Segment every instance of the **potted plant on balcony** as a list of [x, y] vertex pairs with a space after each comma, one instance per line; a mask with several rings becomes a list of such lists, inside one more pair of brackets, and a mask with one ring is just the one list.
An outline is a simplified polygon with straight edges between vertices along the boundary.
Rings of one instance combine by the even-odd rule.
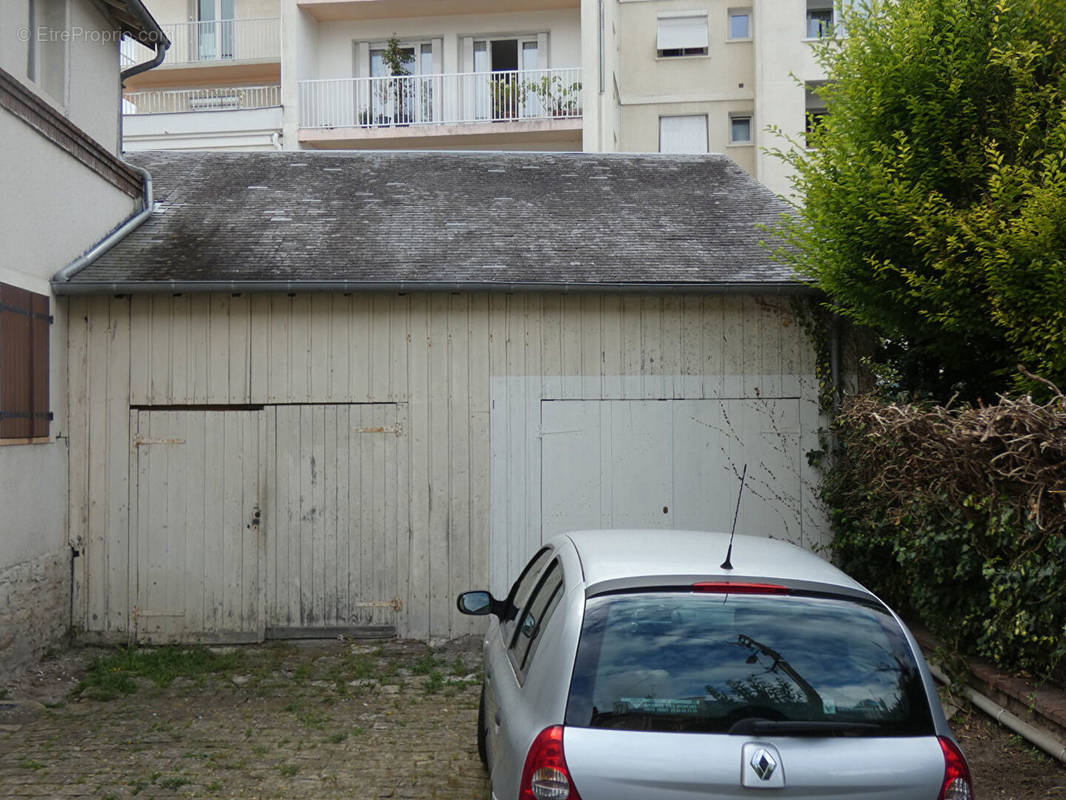
[[580, 96], [582, 85], [579, 81], [567, 83], [558, 75], [549, 76], [545, 75], [538, 80], [527, 82], [526, 87], [527, 92], [538, 98], [540, 106], [540, 115], [561, 118], [573, 117], [578, 116]]
[[406, 65], [413, 63], [414, 57], [410, 50], [402, 47], [395, 33], [387, 40], [385, 49], [382, 54], [382, 60], [389, 74], [394, 79], [387, 81], [386, 102], [392, 102], [392, 114], [388, 115], [394, 124], [405, 125], [411, 123], [410, 94], [410, 82], [406, 79], [412, 74]]
[[492, 120], [499, 121], [513, 119], [519, 116], [519, 110], [524, 102], [527, 88], [525, 83], [517, 80], [517, 76], [513, 73], [492, 74], [490, 86], [492, 103]]

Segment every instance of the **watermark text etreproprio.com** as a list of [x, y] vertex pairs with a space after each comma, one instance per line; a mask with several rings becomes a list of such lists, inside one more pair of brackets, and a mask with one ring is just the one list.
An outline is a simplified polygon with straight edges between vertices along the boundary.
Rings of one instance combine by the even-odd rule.
[[150, 46], [158, 40], [158, 34], [151, 31], [132, 34], [123, 32], [119, 30], [95, 29], [86, 29], [80, 26], [75, 26], [68, 28], [53, 28], [45, 26], [40, 26], [33, 28], [22, 26], [16, 30], [17, 39], [21, 42], [29, 42], [32, 38], [33, 42], [67, 42], [82, 41], [94, 43], [106, 43], [119, 41], [124, 35], [146, 46]]

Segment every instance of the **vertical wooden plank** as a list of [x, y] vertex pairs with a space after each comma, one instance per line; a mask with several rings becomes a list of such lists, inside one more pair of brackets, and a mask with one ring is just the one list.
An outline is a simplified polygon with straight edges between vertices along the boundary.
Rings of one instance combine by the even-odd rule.
[[598, 294], [580, 294], [580, 334], [581, 366], [580, 370], [581, 380], [581, 397], [591, 399], [600, 399], [603, 393], [602, 378], [603, 351], [601, 338], [602, 318], [602, 297]]
[[562, 396], [567, 399], [580, 399], [582, 395], [582, 356], [581, 335], [582, 331], [581, 308], [582, 299], [580, 295], [564, 295], [561, 299], [561, 318], [562, 323], [561, 334], [561, 354]]
[[540, 394], [541, 382], [538, 377], [544, 373], [541, 360], [542, 346], [543, 294], [527, 294], [526, 299], [526, 312], [523, 316], [522, 326], [525, 340], [523, 368], [521, 372], [522, 400], [522, 416], [523, 456], [526, 466], [526, 477], [524, 482], [523, 505], [525, 551], [531, 554], [542, 544], [541, 521], [540, 417]]
[[258, 492], [260, 432], [259, 427], [259, 412], [242, 411], [233, 413], [238, 417], [241, 424], [242, 445], [241, 450], [242, 460], [240, 474], [242, 478], [241, 509], [241, 525], [236, 529], [242, 545], [241, 574], [241, 622], [239, 630], [243, 633], [255, 632], [259, 629], [258, 600], [259, 559], [258, 552], [258, 533], [251, 524], [257, 501]]
[[429, 373], [428, 396], [430, 408], [428, 436], [430, 467], [430, 516], [429, 539], [430, 571], [430, 636], [448, 636], [450, 632], [450, 582], [449, 567], [451, 556], [448, 519], [450, 486], [448, 469], [449, 447], [449, 370], [450, 360], [448, 331], [449, 295], [435, 292], [429, 299]]
[[311, 446], [308, 467], [310, 486], [310, 506], [307, 511], [311, 524], [312, 565], [313, 587], [312, 591], [313, 615], [312, 624], [321, 624], [327, 620], [328, 608], [326, 582], [326, 541], [327, 515], [324, 474], [326, 469], [325, 436], [325, 407], [317, 404], [304, 408], [310, 417], [311, 431]]
[[641, 296], [641, 399], [656, 399], [664, 397], [663, 378], [663, 315], [662, 298], [658, 296]]
[[190, 311], [189, 295], [172, 295], [170, 305], [171, 327], [169, 361], [170, 383], [168, 401], [172, 403], [190, 403], [189, 375], [188, 373], [189, 361], [188, 357], [189, 347]]
[[151, 384], [150, 392], [153, 403], [167, 404], [172, 396], [172, 384], [171, 361], [172, 353], [171, 336], [174, 330], [171, 317], [172, 313], [171, 297], [166, 295], [152, 295], [150, 299], [151, 311], [149, 319], [151, 347], [150, 356]]
[[[151, 356], [153, 351], [152, 340], [151, 311], [151, 295], [137, 295], [130, 298], [130, 323], [132, 332], [131, 341], [130, 369], [131, 373], [130, 382], [131, 403], [140, 405], [149, 404], [153, 401], [151, 378], [152, 371]], [[92, 306], [83, 300], [81, 307], [88, 314]]]
[[[447, 444], [449, 488], [447, 493], [449, 506], [447, 522], [450, 560], [450, 580], [448, 594], [453, 597], [460, 592], [472, 587], [470, 571], [471, 562], [470, 511], [470, 366], [469, 362], [470, 338], [470, 296], [466, 294], [451, 295], [447, 312], [448, 338], [448, 414], [446, 426], [449, 434]], [[447, 607], [451, 616], [449, 628], [454, 634], [470, 631], [469, 619], [457, 611], [452, 602]]]
[[681, 297], [680, 358], [680, 368], [678, 373], [681, 377], [681, 385], [677, 396], [685, 398], [698, 398], [702, 393], [701, 324], [703, 295], [693, 294], [686, 294]]
[[331, 356], [333, 345], [331, 340], [332, 328], [331, 319], [332, 297], [329, 293], [316, 292], [309, 296], [310, 359], [309, 394], [308, 399], [312, 402], [320, 403], [327, 402], [330, 396], [330, 378]]
[[189, 403], [202, 404], [209, 402], [210, 395], [208, 373], [210, 363], [214, 354], [208, 348], [208, 333], [211, 319], [210, 296], [202, 294], [188, 295], [188, 327], [185, 357], [187, 361], [187, 395]]
[[360, 406], [360, 429], [357, 450], [360, 454], [359, 467], [361, 480], [360, 513], [361, 565], [359, 607], [362, 621], [368, 625], [374, 622], [373, 608], [364, 604], [380, 601], [381, 538], [377, 525], [381, 476], [376, 464], [374, 435], [360, 432], [375, 425], [374, 406], [365, 404]]
[[643, 362], [641, 308], [643, 299], [637, 294], [623, 294], [622, 299], [622, 382], [625, 399], [640, 398], [643, 394], [642, 366]]
[[351, 401], [365, 401], [371, 398], [371, 384], [370, 377], [371, 371], [370, 324], [371, 320], [370, 305], [370, 296], [364, 293], [354, 295], [351, 299], [351, 311], [349, 321], [349, 382], [348, 395]]
[[467, 368], [469, 392], [469, 484], [468, 489], [470, 516], [470, 585], [489, 587], [490, 518], [489, 433], [490, 372], [489, 345], [488, 295], [484, 293], [471, 294], [468, 312], [469, 342], [467, 353]]
[[493, 591], [502, 591], [504, 575], [506, 576], [512, 540], [509, 528], [511, 497], [506, 469], [499, 470], [499, 465], [506, 465], [510, 460], [507, 412], [509, 405], [510, 383], [507, 378], [507, 297], [498, 293], [488, 294], [488, 311], [490, 398], [490, 460], [495, 469], [489, 469], [491, 522], [490, 529], [492, 540], [490, 569]]
[[329, 624], [339, 624], [343, 621], [339, 609], [338, 575], [339, 571], [339, 541], [338, 530], [339, 512], [337, 455], [338, 441], [342, 431], [338, 424], [338, 405], [322, 406], [323, 430], [323, 456], [320, 468], [320, 482], [322, 486], [321, 514], [323, 537], [323, 584], [324, 592], [323, 621]]
[[600, 370], [601, 380], [601, 396], [606, 399], [617, 399], [622, 397], [623, 352], [622, 329], [622, 300], [620, 295], [614, 294], [602, 297], [600, 324], [601, 328], [600, 338], [603, 357]]
[[365, 570], [370, 558], [371, 540], [364, 516], [367, 510], [366, 500], [372, 495], [372, 478], [363, 462], [363, 453], [364, 436], [360, 432], [363, 426], [363, 404], [349, 406], [349, 447], [348, 451], [349, 493], [349, 559], [347, 573], [349, 601], [349, 620], [354, 624], [364, 624], [363, 609], [360, 604], [366, 600], [369, 589], [365, 582]]
[[410, 502], [410, 459], [408, 409], [408, 404], [397, 404], [396, 409], [396, 419], [401, 433], [396, 442], [395, 492], [392, 505], [396, 512], [394, 536], [396, 543], [397, 558], [395, 571], [396, 589], [396, 597], [403, 603], [399, 614], [395, 616], [398, 634], [402, 636], [410, 636], [411, 626], [409, 621], [411, 589], [410, 584], [411, 543]]
[[408, 398], [408, 318], [409, 296], [391, 295], [390, 300], [390, 331], [389, 335], [390, 355], [390, 381], [387, 399], [397, 402], [405, 402]]
[[97, 367], [107, 373], [105, 403], [101, 412], [106, 421], [102, 452], [106, 454], [107, 473], [105, 498], [107, 503], [106, 520], [109, 608], [109, 630], [127, 630], [130, 606], [129, 593], [129, 564], [128, 559], [130, 527], [128, 514], [130, 485], [130, 454], [128, 444], [129, 419], [130, 353], [129, 300], [113, 297], [107, 303], [107, 340], [103, 351], [104, 359]]
[[312, 415], [309, 406], [299, 406], [299, 497], [296, 507], [298, 514], [299, 537], [300, 613], [297, 624], [303, 626], [312, 624], [315, 614], [315, 587], [313, 537], [314, 528], [313, 511], [313, 489], [310, 462], [313, 457], [313, 438]]
[[703, 398], [719, 398], [723, 396], [724, 386], [723, 380], [724, 324], [724, 312], [725, 296], [718, 294], [705, 296], [703, 307], [701, 330], [701, 348], [703, 360]]
[[223, 440], [225, 448], [223, 454], [224, 463], [223, 476], [224, 530], [223, 553], [224, 618], [223, 629], [227, 631], [242, 630], [244, 566], [243, 529], [245, 524], [243, 458], [244, 448], [242, 419], [240, 414], [222, 413]]
[[369, 401], [382, 402], [389, 398], [390, 377], [393, 366], [390, 356], [391, 309], [392, 301], [391, 296], [383, 293], [374, 293], [371, 298], [370, 331], [370, 370]]
[[[559, 398], [563, 396], [562, 377], [563, 373], [562, 314], [562, 294], [552, 293], [544, 295], [542, 303], [541, 318], [542, 335], [541, 346], [542, 383], [540, 393], [542, 398]], [[494, 370], [493, 374], [500, 374]]]
[[[329, 350], [327, 355], [328, 383], [325, 400], [336, 403], [348, 402], [350, 330], [351, 294], [327, 294], [330, 301], [328, 312], [329, 324]], [[343, 424], [347, 425], [346, 418]]]
[[[184, 464], [188, 466], [184, 471], [179, 501], [182, 505], [183, 517], [181, 550], [183, 557], [183, 571], [179, 584], [181, 596], [175, 599], [175, 609], [182, 608], [184, 612], [184, 634], [201, 634], [205, 629], [204, 596], [204, 556], [208, 531], [204, 500], [206, 495], [205, 475], [207, 462], [214, 457], [213, 446], [206, 437], [206, 412], [190, 412], [181, 413], [184, 423], [183, 435], [186, 442], [181, 447]], [[152, 445], [176, 450], [178, 446], [164, 445]]]
[[222, 404], [232, 402], [230, 381], [232, 364], [231, 320], [229, 298], [225, 295], [215, 294], [208, 297], [207, 336], [206, 346], [207, 350], [207, 402], [214, 404]]
[[409, 488], [410, 498], [410, 544], [409, 611], [408, 617], [409, 635], [415, 638], [427, 638], [430, 630], [429, 604], [430, 594], [429, 540], [430, 532], [429, 463], [429, 360], [430, 356], [428, 344], [429, 326], [428, 298], [424, 293], [409, 296], [410, 343], [408, 369], [410, 448]]
[[508, 539], [511, 544], [507, 566], [507, 575], [514, 577], [516, 565], [529, 559], [529, 544], [526, 497], [529, 481], [528, 469], [529, 465], [528, 451], [529, 439], [526, 429], [526, 394], [524, 333], [526, 294], [507, 296], [506, 359], [505, 373], [507, 386], [506, 429], [507, 444], [506, 483], [508, 498], [508, 516], [506, 528]]
[[667, 294], [661, 298], [661, 307], [662, 321], [661, 326], [660, 369], [663, 379], [661, 397], [675, 398], [680, 396], [682, 390], [677, 378], [681, 373], [681, 297], [676, 294]]
[[276, 342], [273, 329], [273, 310], [275, 299], [273, 295], [260, 294], [249, 297], [249, 345], [250, 355], [248, 367], [249, 395], [249, 402], [256, 403], [270, 402], [272, 398], [270, 379], [274, 371], [273, 363], [276, 356]]
[[[739, 295], [724, 296], [723, 321], [723, 394], [730, 398], [745, 397], [744, 378], [748, 365], [758, 359], [757, 343], [748, 343], [744, 341], [745, 325], [745, 312], [750, 301]], [[756, 348], [752, 354], [753, 344]]]
[[755, 296], [754, 300], [759, 311], [760, 373], [760, 395], [764, 397], [782, 397], [782, 363], [783, 357], [782, 324], [785, 314], [781, 299], [768, 296]]
[[288, 383], [288, 402], [311, 402], [311, 373], [313, 361], [311, 339], [311, 294], [298, 294], [291, 298], [290, 311], [290, 371]]
[[276, 407], [267, 407], [257, 414], [259, 429], [258, 471], [256, 493], [257, 506], [261, 511], [261, 519], [256, 541], [257, 563], [256, 575], [257, 585], [257, 641], [264, 641], [269, 610], [268, 591], [273, 591], [275, 572], [275, 567], [270, 558], [269, 542], [274, 539], [274, 510], [269, 500], [275, 493], [269, 483], [275, 471], [276, 433]]
[[228, 350], [220, 350], [219, 353], [228, 353], [228, 389], [223, 396], [227, 396], [231, 404], [251, 403], [251, 393], [252, 305], [251, 298], [245, 294], [228, 298], [227, 304], [229, 328]]
[[68, 419], [69, 431], [69, 449], [68, 542], [79, 555], [74, 560], [72, 611], [72, 625], [77, 629], [87, 629], [88, 565], [89, 530], [88, 525], [89, 484], [88, 437], [89, 426], [88, 367], [88, 305], [84, 297], [66, 298], [67, 328], [67, 384], [69, 395]]
[[270, 295], [269, 323], [267, 327], [269, 346], [269, 356], [265, 366], [268, 372], [266, 383], [266, 393], [265, 402], [291, 402], [296, 399], [290, 392], [290, 380], [292, 365], [291, 345], [292, 299], [285, 295]]
[[226, 458], [229, 443], [225, 441], [224, 414], [205, 414], [203, 419], [204, 439], [210, 446], [210, 457], [205, 460], [203, 505], [205, 510], [205, 522], [203, 579], [204, 583], [203, 604], [204, 630], [208, 633], [219, 633], [225, 629], [225, 583], [229, 565], [226, 561], [226, 516], [225, 512], [227, 471]]
[[[149, 460], [152, 456], [150, 449], [133, 446], [132, 442], [141, 436], [148, 437], [150, 429], [150, 412], [130, 410], [132, 436], [130, 450], [135, 478], [133, 495], [137, 496], [132, 509], [137, 515], [131, 517], [129, 580], [130, 605], [135, 608], [145, 608], [147, 603], [149, 572], [148, 523], [153, 517], [152, 499], [149, 481]], [[130, 635], [136, 635], [137, 631], [131, 628]]]

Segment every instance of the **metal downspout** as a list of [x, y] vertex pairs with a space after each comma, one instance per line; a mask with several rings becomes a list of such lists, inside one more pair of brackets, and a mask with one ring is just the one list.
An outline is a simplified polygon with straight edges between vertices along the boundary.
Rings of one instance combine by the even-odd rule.
[[[972, 703], [999, 723], [1023, 737], [1031, 743], [1061, 762], [1066, 763], [1066, 746], [1052, 736], [1030, 725], [991, 699], [968, 686], [955, 684], [951, 688], [959, 689]], [[951, 684], [950, 679], [940, 668], [933, 664], [929, 664], [930, 671], [937, 680], [945, 684]]]
[[145, 169], [132, 165], [128, 165], [143, 176], [145, 184], [144, 193], [144, 205], [141, 211], [128, 219], [94, 246], [65, 267], [58, 271], [52, 278], [53, 288], [55, 283], [67, 283], [79, 272], [109, 250], [116, 244], [150, 217], [153, 209], [153, 193], [151, 176]]

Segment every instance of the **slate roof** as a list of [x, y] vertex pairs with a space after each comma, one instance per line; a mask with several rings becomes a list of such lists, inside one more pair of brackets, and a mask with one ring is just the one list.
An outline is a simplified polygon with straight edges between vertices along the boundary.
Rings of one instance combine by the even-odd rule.
[[397, 288], [554, 288], [566, 290], [624, 288], [803, 290], [790, 269], [771, 260], [760, 224], [773, 224], [788, 207], [726, 156], [464, 152], [276, 152], [140, 152], [127, 158], [153, 175], [155, 210], [147, 221], [68, 282], [54, 281], [56, 293], [171, 291]]

